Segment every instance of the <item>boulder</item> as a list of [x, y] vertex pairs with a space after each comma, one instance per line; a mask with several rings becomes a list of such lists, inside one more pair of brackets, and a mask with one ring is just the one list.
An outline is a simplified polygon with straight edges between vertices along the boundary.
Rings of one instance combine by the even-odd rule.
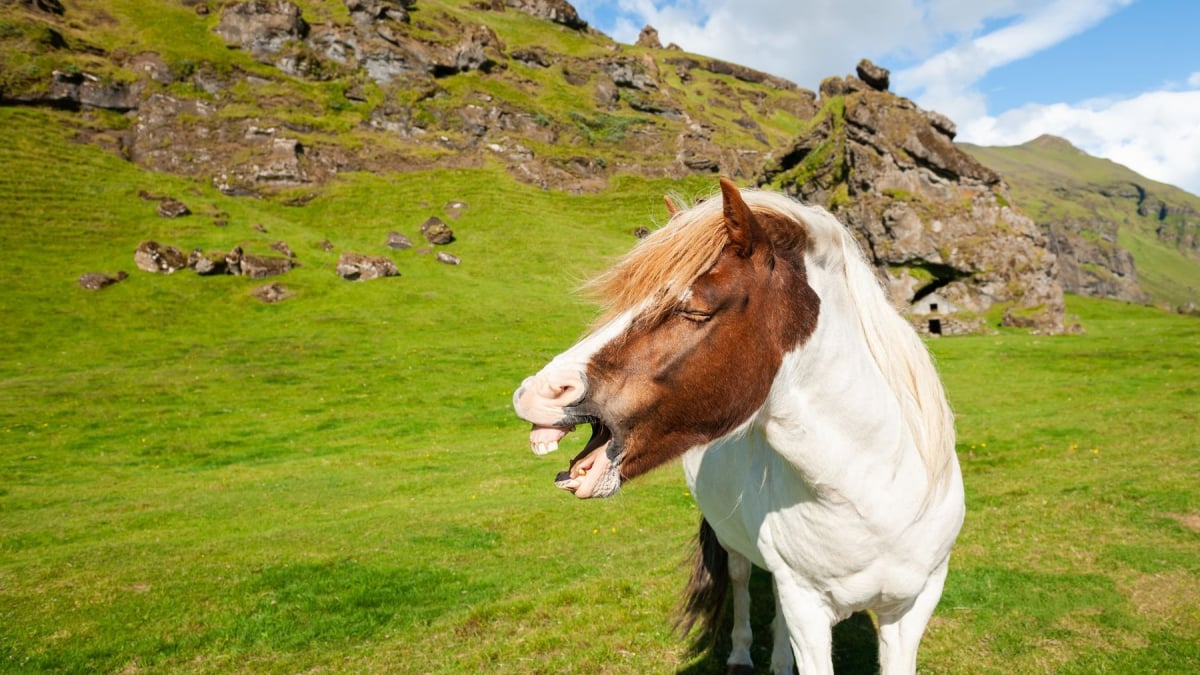
[[439, 262], [450, 265], [458, 265], [461, 263], [461, 259], [457, 256], [443, 251], [439, 251], [434, 258]]
[[889, 70], [875, 65], [868, 59], [864, 58], [856, 65], [856, 71], [858, 78], [872, 88], [879, 91], [888, 91], [890, 84], [890, 74]]
[[172, 198], [162, 199], [155, 211], [161, 216], [167, 218], [175, 218], [191, 214], [190, 209], [180, 201]]
[[153, 240], [148, 240], [140, 243], [135, 250], [134, 260], [137, 267], [143, 271], [168, 274], [187, 266], [187, 259], [180, 250], [172, 246], [164, 246]]
[[297, 256], [284, 241], [275, 241], [269, 245], [270, 248], [290, 258], [294, 258]]
[[387, 258], [380, 256], [372, 256], [344, 251], [339, 257], [336, 269], [336, 273], [343, 279], [354, 281], [364, 281], [383, 277], [400, 276], [400, 272], [394, 262]]
[[224, 253], [205, 253], [199, 248], [195, 248], [188, 257], [187, 267], [202, 276], [220, 275], [227, 274], [228, 270]]
[[460, 218], [462, 211], [466, 210], [469, 206], [466, 202], [459, 200], [452, 200], [444, 204], [442, 208], [448, 217], [456, 220]]
[[446, 245], [452, 243], [455, 239], [453, 232], [449, 226], [436, 216], [430, 216], [420, 227], [421, 233], [428, 242], [435, 245]]
[[414, 245], [410, 238], [403, 234], [394, 231], [390, 231], [387, 236], [386, 245], [393, 250], [406, 250], [412, 248]]
[[124, 271], [119, 271], [115, 277], [96, 272], [85, 273], [79, 277], [78, 282], [81, 288], [88, 290], [100, 290], [127, 278], [128, 274]]
[[251, 294], [266, 303], [276, 303], [291, 297], [295, 295], [279, 282], [274, 282], [256, 287]]
[[260, 279], [283, 274], [300, 265], [290, 258], [251, 255], [242, 253], [240, 264], [240, 274], [254, 279]]

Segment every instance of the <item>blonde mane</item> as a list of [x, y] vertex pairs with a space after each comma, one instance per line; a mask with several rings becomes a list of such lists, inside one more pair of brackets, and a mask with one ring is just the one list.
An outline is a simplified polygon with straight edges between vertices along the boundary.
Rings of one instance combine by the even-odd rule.
[[[926, 503], [950, 480], [953, 470], [955, 434], [952, 414], [930, 355], [920, 337], [888, 301], [852, 233], [826, 210], [801, 204], [780, 193], [742, 189], [742, 197], [752, 212], [783, 214], [806, 232], [806, 261], [842, 278], [858, 315], [859, 327], [872, 357], [900, 405], [905, 423], [924, 463], [928, 480]], [[667, 224], [649, 235], [615, 264], [583, 287], [601, 303], [600, 325], [623, 312], [640, 307], [646, 316], [659, 316], [675, 307], [682, 292], [713, 265], [729, 242], [723, 219], [722, 202], [718, 194], [675, 214]]]

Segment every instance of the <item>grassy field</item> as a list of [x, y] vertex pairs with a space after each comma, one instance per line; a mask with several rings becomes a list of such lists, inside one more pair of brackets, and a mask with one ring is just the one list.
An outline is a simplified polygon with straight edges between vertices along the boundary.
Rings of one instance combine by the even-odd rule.
[[[205, 185], [147, 173], [93, 147], [74, 144], [55, 114], [0, 108], [0, 284], [0, 672], [718, 673], [725, 655], [695, 656], [670, 633], [668, 616], [686, 579], [682, 563], [699, 516], [675, 467], [637, 481], [612, 500], [579, 504], [551, 484], [573, 450], [538, 459], [526, 449], [526, 427], [509, 410], [513, 386], [579, 335], [592, 313], [570, 289], [632, 243], [631, 228], [663, 221], [662, 191], [707, 192], [712, 185], [626, 181], [605, 194], [581, 197], [537, 191], [494, 171], [349, 177], [304, 208], [223, 196]], [[932, 672], [1196, 672], [1200, 667], [1200, 386], [1200, 321], [1150, 309], [1071, 298], [1088, 334], [1050, 339], [1012, 332], [932, 342], [956, 412], [970, 509], [941, 606], [922, 645], [920, 669]], [[275, 306], [254, 300], [249, 279], [140, 273], [132, 264], [133, 247], [147, 237], [178, 246], [269, 253], [268, 243], [285, 240], [303, 265], [279, 280], [297, 295]], [[462, 266], [447, 267], [413, 251], [389, 252], [383, 245], [388, 229], [410, 235], [432, 214], [454, 226]], [[364, 283], [343, 282], [332, 273], [338, 252], [391, 254], [404, 276]], [[870, 671], [866, 621], [839, 630], [839, 664], [844, 672]], [[137, 191], [176, 195], [197, 214], [180, 220], [161, 219]], [[96, 294], [75, 285], [79, 273], [128, 269], [130, 279]], [[768, 621], [768, 581], [758, 577], [758, 624]], [[441, 206], [452, 199], [469, 203], [460, 220], [451, 220]], [[761, 627], [755, 657], [764, 665], [770, 650]]]

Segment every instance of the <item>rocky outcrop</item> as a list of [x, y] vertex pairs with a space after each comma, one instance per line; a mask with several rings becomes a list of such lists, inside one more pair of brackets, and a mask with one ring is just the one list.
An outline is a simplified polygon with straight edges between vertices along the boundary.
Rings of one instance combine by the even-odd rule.
[[[828, 79], [822, 85], [822, 110], [811, 129], [761, 174], [758, 183], [773, 185], [808, 202], [826, 205], [857, 234], [897, 307], [904, 309], [934, 292], [957, 307], [958, 325], [970, 325], [997, 302], [1016, 308], [1009, 320], [1050, 333], [1063, 331], [1063, 300], [1056, 258], [1034, 222], [1013, 208], [1006, 187], [997, 174], [955, 147], [943, 121], [909, 102], [854, 77]], [[859, 68], [878, 84], [886, 81], [886, 74]]]
[[246, 50], [259, 59], [267, 60], [283, 51], [288, 43], [303, 39], [309, 33], [309, 24], [302, 18], [300, 8], [287, 0], [252, 0], [227, 7], [223, 12], [215, 31], [226, 43]]
[[650, 25], [646, 25], [640, 32], [636, 42], [636, 46], [654, 49], [662, 49], [662, 45], [659, 36], [658, 31]]

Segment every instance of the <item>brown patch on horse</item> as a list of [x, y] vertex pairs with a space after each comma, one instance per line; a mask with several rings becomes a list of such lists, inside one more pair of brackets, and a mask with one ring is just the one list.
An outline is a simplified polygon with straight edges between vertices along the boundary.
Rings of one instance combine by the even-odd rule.
[[[602, 409], [594, 411], [610, 426], [624, 455], [620, 467], [622, 479], [633, 478], [695, 447], [726, 435], [748, 420], [763, 405], [785, 354], [807, 339], [815, 329], [820, 300], [808, 284], [804, 257], [807, 241], [802, 225], [781, 214], [752, 212], [732, 183], [722, 182], [722, 204], [678, 214], [660, 239], [640, 246], [599, 283], [615, 297], [615, 310], [639, 306], [651, 298], [649, 306], [621, 338], [610, 342], [594, 354], [587, 370], [591, 399]], [[672, 254], [686, 256], [684, 265], [669, 264]]]

